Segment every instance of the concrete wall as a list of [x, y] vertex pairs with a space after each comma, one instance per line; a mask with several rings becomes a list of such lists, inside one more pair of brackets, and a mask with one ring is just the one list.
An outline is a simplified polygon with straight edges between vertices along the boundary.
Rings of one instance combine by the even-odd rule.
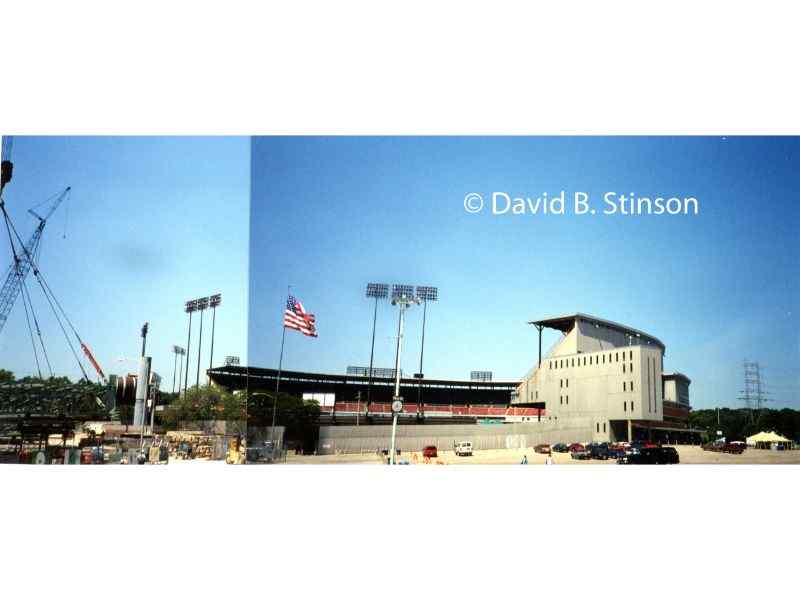
[[[452, 450], [454, 442], [471, 441], [475, 450], [529, 448], [541, 443], [572, 442], [585, 442], [593, 439], [590, 419], [566, 419], [562, 421], [483, 425], [467, 424], [439, 425], [397, 425], [397, 447], [404, 452], [421, 451], [424, 446], [434, 445], [441, 450]], [[321, 426], [317, 452], [321, 454], [373, 452], [380, 448], [388, 448], [391, 443], [391, 425], [364, 425], [360, 426]]]

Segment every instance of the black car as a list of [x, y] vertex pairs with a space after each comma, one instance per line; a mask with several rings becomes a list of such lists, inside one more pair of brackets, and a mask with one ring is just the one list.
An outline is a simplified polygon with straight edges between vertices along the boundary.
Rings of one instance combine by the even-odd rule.
[[678, 451], [673, 447], [660, 447], [655, 449], [658, 460], [658, 464], [676, 464], [680, 463]]
[[591, 444], [588, 449], [590, 453], [590, 457], [593, 459], [603, 460], [607, 460], [609, 457], [608, 445], [604, 444]]
[[659, 464], [658, 458], [659, 458], [658, 448], [640, 448], [638, 452], [632, 452], [618, 458], [617, 461], [618, 464]]
[[563, 443], [557, 443], [551, 446], [551, 451], [555, 452], [564, 453], [568, 452], [569, 448], [567, 444]]
[[671, 447], [665, 447], [649, 448], [641, 447], [638, 452], [630, 453], [620, 457], [617, 460], [618, 464], [679, 464], [679, 456], [677, 450]]

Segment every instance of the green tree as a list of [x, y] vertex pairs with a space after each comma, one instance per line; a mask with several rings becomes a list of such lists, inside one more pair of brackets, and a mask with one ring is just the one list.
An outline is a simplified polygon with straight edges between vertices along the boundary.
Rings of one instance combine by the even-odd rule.
[[252, 391], [247, 398], [247, 421], [248, 429], [270, 427], [273, 419], [273, 405], [277, 406], [275, 421], [276, 425], [285, 427], [284, 441], [301, 446], [305, 452], [313, 451], [316, 447], [319, 434], [319, 419], [320, 411], [319, 404], [315, 401], [305, 401], [301, 398], [283, 393], [278, 394], [275, 404], [275, 392]]
[[0, 369], [0, 383], [13, 383], [16, 381], [15, 378], [14, 373], [5, 369]]
[[212, 420], [234, 422], [244, 422], [246, 417], [245, 408], [245, 395], [241, 393], [232, 393], [222, 388], [207, 385], [199, 388], [191, 388], [185, 396], [178, 397], [166, 405], [159, 418], [161, 424], [169, 428], [176, 428], [181, 422], [204, 421]]

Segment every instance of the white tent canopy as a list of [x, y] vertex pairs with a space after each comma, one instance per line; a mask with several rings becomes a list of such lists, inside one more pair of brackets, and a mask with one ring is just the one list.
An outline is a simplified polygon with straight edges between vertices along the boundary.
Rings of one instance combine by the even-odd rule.
[[746, 438], [747, 446], [760, 447], [758, 446], [770, 448], [772, 444], [791, 444], [791, 440], [773, 431], [769, 432], [763, 432], [763, 431]]

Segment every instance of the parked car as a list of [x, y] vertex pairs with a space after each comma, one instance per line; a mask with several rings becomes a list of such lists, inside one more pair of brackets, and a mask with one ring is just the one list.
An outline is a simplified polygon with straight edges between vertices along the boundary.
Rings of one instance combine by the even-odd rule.
[[462, 441], [454, 444], [454, 451], [457, 456], [472, 456], [473, 452], [473, 446], [471, 441]]
[[564, 453], [568, 452], [569, 448], [567, 444], [563, 443], [557, 443], [551, 446], [551, 451], [555, 452]]
[[572, 459], [579, 460], [588, 460], [592, 458], [591, 451], [582, 445], [580, 444], [574, 444], [575, 449], [571, 450], [570, 454]]
[[591, 444], [588, 449], [590, 454], [590, 458], [594, 459], [603, 460], [607, 460], [609, 456], [608, 446], [604, 444]]
[[738, 454], [742, 454], [745, 449], [745, 445], [737, 443], [724, 443], [718, 450], [724, 453]]
[[678, 451], [674, 447], [666, 446], [655, 449], [657, 460], [657, 464], [676, 464], [680, 463]]
[[431, 445], [423, 447], [423, 458], [438, 458], [437, 448], [438, 447]]
[[619, 443], [615, 443], [608, 446], [608, 454], [609, 458], [615, 459], [625, 455], [627, 450], [627, 446]]
[[617, 459], [617, 464], [658, 464], [658, 448], [639, 448], [638, 451], [633, 451], [622, 456]]
[[583, 444], [577, 443], [573, 443], [568, 446], [568, 451], [571, 453], [575, 451], [580, 451], [585, 450], [585, 448]]
[[540, 444], [534, 447], [534, 452], [542, 454], [549, 454], [551, 450], [551, 446], [548, 444]]

